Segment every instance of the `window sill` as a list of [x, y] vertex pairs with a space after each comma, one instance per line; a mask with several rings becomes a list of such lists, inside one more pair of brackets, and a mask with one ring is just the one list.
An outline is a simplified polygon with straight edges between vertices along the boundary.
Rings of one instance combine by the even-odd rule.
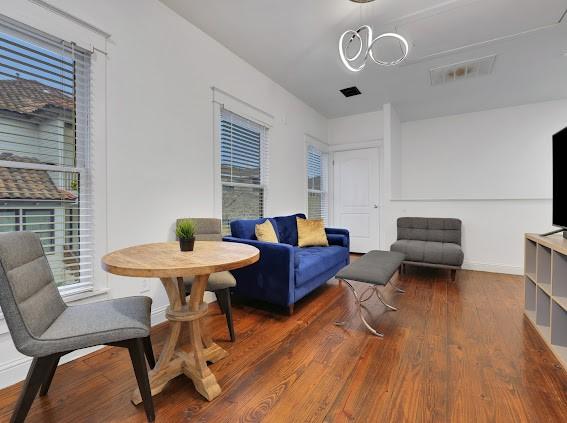
[[74, 294], [69, 294], [63, 296], [65, 303], [71, 303], [89, 298], [106, 295], [110, 291], [109, 288], [104, 288], [102, 289], [91, 290]]

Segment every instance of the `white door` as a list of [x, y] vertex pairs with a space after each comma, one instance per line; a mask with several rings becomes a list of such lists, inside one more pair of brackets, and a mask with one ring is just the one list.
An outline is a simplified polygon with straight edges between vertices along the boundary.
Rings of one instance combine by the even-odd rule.
[[365, 253], [379, 248], [379, 172], [378, 168], [379, 164], [378, 148], [366, 148], [354, 150], [334, 152], [334, 227], [347, 228], [350, 232], [351, 252]]

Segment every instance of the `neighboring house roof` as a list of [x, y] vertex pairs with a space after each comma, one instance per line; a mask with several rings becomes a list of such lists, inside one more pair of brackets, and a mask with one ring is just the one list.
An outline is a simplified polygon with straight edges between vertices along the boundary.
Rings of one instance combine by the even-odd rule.
[[72, 96], [52, 87], [40, 83], [36, 81], [23, 79], [13, 79], [9, 80], [0, 80], [0, 109], [23, 114], [30, 114], [47, 107], [55, 107], [67, 110], [72, 110], [74, 106], [74, 100]]
[[[70, 192], [58, 188], [45, 170], [38, 170], [4, 167], [0, 167], [0, 199], [21, 200], [41, 200], [64, 201], [72, 201], [76, 200], [77, 196]], [[41, 163], [38, 159], [16, 156], [10, 153], [0, 153], [0, 160], [30, 163]]]

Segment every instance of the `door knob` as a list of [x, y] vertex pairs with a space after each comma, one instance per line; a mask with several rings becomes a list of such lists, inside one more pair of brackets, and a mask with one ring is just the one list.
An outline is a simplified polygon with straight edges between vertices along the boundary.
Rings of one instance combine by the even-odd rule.
[[374, 203], [373, 208], [377, 209], [379, 207], [377, 206], [379, 205], [375, 204]]

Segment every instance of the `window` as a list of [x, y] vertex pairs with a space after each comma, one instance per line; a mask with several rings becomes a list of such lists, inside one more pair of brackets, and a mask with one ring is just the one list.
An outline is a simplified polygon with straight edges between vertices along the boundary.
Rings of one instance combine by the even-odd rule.
[[39, 235], [56, 281], [62, 292], [90, 289], [92, 285], [93, 261], [92, 217], [90, 194], [90, 143], [89, 130], [90, 108], [90, 53], [70, 43], [55, 39], [3, 17], [0, 21], [0, 232], [15, 231], [32, 231]]
[[221, 112], [220, 133], [221, 143], [221, 153], [222, 211], [223, 233], [230, 233], [230, 221], [236, 219], [253, 219], [263, 217], [265, 200], [267, 152], [267, 128], [252, 121], [241, 117], [223, 108]]
[[308, 219], [322, 219], [327, 223], [328, 215], [327, 182], [328, 160], [328, 154], [321, 151], [316, 147], [312, 145], [308, 145], [307, 150], [307, 180], [308, 194]]

